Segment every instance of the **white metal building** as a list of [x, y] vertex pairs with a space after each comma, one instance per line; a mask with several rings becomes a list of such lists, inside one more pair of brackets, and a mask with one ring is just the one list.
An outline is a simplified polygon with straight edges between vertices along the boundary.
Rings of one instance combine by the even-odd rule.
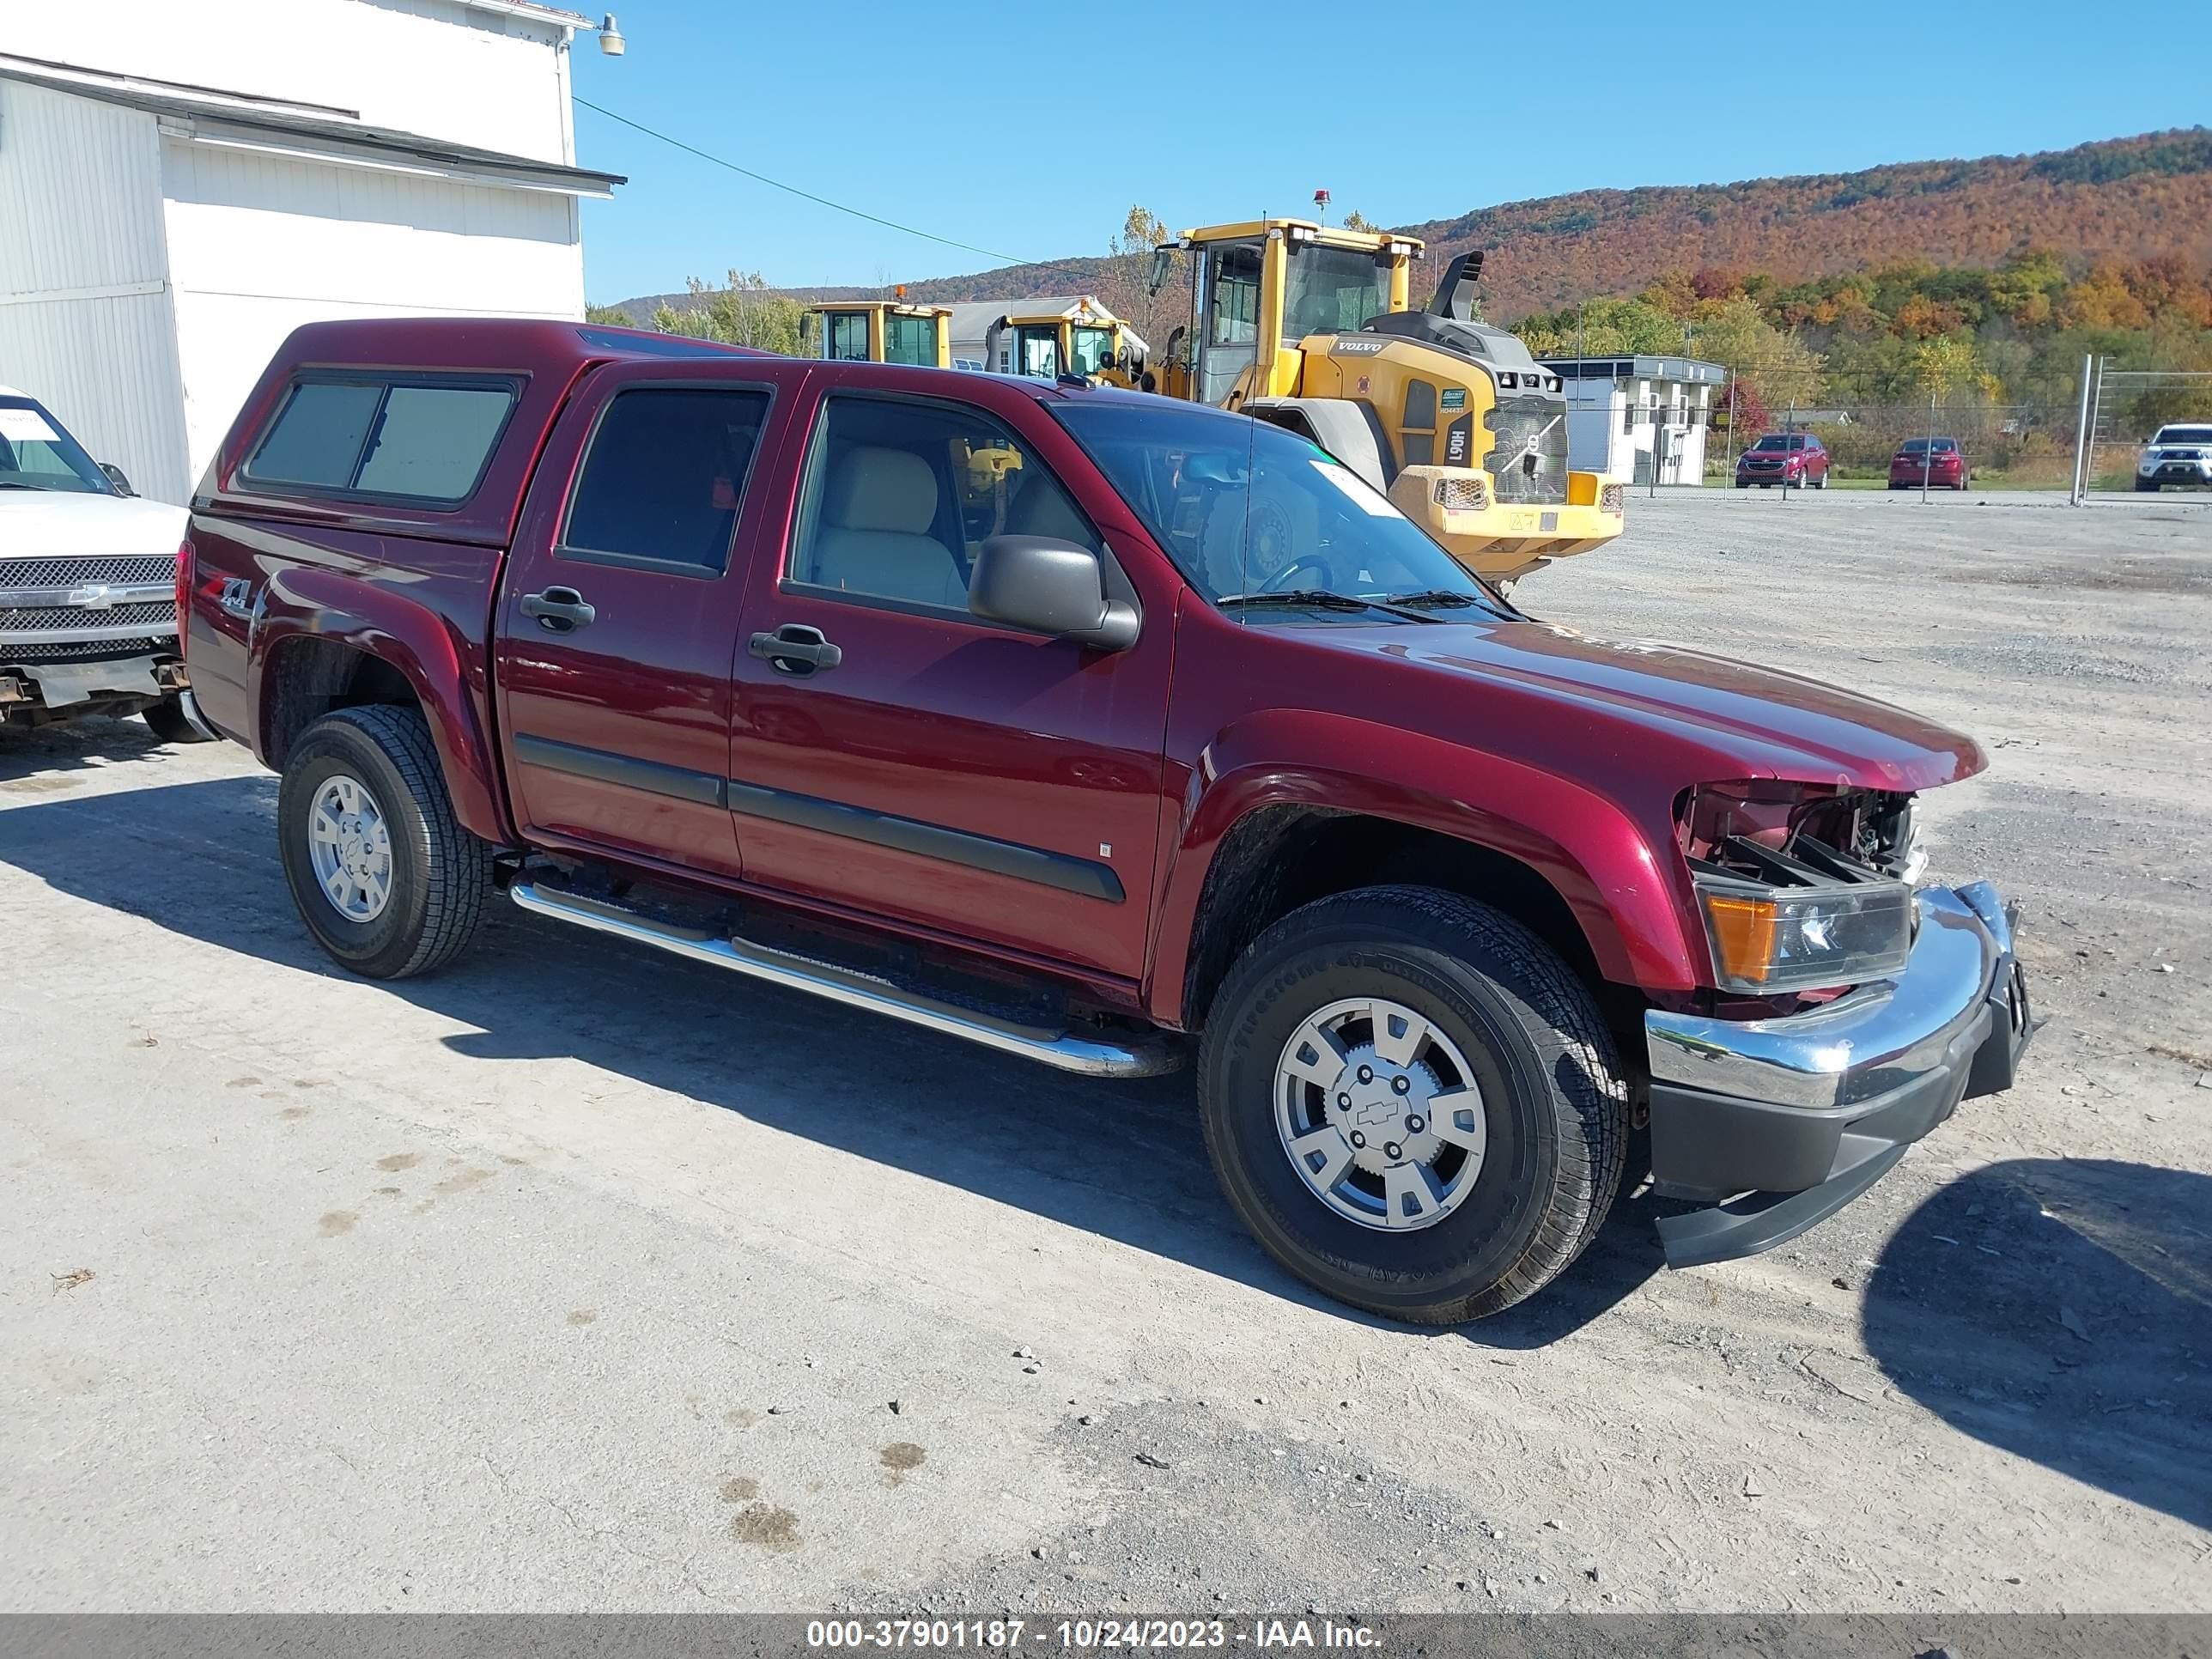
[[11, 6], [0, 41], [0, 377], [40, 397], [100, 459], [121, 465], [142, 495], [184, 502], [265, 362], [290, 329], [310, 319], [412, 313], [582, 317], [584, 307], [579, 197], [606, 197], [620, 179], [574, 167], [568, 53], [585, 17], [524, 0], [76, 0], [62, 6]]
[[1727, 381], [1724, 367], [1693, 359], [1638, 356], [1595, 358], [1546, 357], [1539, 361], [1560, 376], [1568, 406], [1570, 464], [1574, 470], [1596, 472], [1610, 481], [1649, 484], [1656, 463], [1658, 483], [1703, 483], [1706, 439], [1711, 425], [1714, 399]]

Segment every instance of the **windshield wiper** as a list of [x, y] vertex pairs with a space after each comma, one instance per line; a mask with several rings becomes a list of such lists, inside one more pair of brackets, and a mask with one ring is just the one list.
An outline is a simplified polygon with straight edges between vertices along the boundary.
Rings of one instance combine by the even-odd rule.
[[1318, 609], [1341, 611], [1378, 611], [1409, 621], [1433, 623], [1440, 619], [1415, 611], [1397, 609], [1391, 603], [1321, 590], [1297, 589], [1278, 592], [1262, 592], [1226, 596], [1217, 602], [1222, 609], [1262, 606]]
[[1480, 595], [1454, 590], [1431, 589], [1387, 596], [1387, 603], [1393, 605], [1419, 608], [1463, 608], [1470, 606], [1488, 607], [1489, 602]]

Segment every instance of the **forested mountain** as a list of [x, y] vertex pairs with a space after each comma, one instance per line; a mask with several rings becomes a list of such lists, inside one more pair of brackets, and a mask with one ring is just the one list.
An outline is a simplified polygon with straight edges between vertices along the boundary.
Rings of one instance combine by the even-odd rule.
[[[1733, 184], [1593, 191], [1514, 203], [1398, 228], [1428, 242], [1431, 274], [1452, 253], [1479, 246], [1487, 250], [1486, 311], [1507, 323], [1598, 295], [1634, 294], [1673, 271], [1759, 272], [1784, 285], [1898, 263], [1990, 268], [2032, 246], [2053, 250], [2071, 270], [2085, 270], [2103, 258], [2130, 263], [2168, 254], [2200, 270], [2212, 265], [2212, 131], [2201, 127], [2100, 142], [2042, 155], [1899, 163], [1855, 173], [1763, 179]], [[1103, 289], [1115, 270], [1111, 257], [1080, 258], [908, 283], [910, 298], [943, 301]], [[624, 300], [620, 307], [641, 324], [660, 306], [691, 303], [688, 293]], [[881, 291], [866, 286], [787, 291], [803, 298], [856, 297]], [[731, 250], [745, 266], [765, 264], [757, 246]], [[1357, 203], [1356, 188], [1339, 188], [1339, 199]]]

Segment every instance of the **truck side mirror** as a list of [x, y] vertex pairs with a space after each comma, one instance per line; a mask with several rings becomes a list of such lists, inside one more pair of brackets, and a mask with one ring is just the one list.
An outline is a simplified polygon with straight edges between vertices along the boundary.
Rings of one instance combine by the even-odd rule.
[[98, 464], [100, 471], [118, 494], [124, 496], [135, 496], [136, 493], [121, 468], [112, 463], [102, 462]]
[[988, 539], [978, 551], [969, 584], [969, 609], [980, 618], [1067, 639], [1105, 651], [1121, 651], [1136, 643], [1139, 618], [1132, 605], [1107, 598], [1101, 556], [1072, 543], [1045, 537], [1002, 535]]
[[1174, 251], [1173, 247], [1164, 246], [1155, 248], [1149, 280], [1148, 293], [1155, 296], [1166, 283], [1171, 272]]

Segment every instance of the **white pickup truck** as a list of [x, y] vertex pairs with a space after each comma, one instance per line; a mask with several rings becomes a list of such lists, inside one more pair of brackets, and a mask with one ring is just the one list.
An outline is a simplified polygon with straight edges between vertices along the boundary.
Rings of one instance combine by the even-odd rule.
[[177, 647], [175, 581], [188, 517], [185, 507], [137, 499], [119, 471], [95, 463], [46, 408], [28, 395], [0, 385], [0, 726], [41, 724], [93, 714], [122, 716], [141, 712], [157, 737], [170, 742], [198, 738], [179, 697], [187, 683]]

